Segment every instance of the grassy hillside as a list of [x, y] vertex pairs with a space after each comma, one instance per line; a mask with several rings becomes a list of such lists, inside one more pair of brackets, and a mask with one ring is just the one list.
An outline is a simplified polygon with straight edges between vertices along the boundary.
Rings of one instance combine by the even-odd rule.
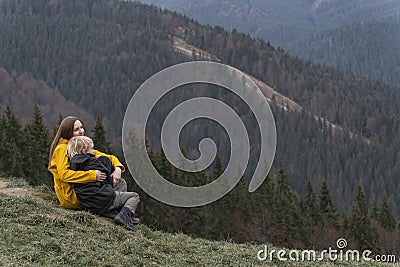
[[[265, 247], [261, 245], [243, 244], [239, 245], [228, 242], [218, 242], [192, 238], [183, 234], [168, 234], [152, 230], [144, 225], [140, 225], [138, 231], [130, 232], [113, 224], [110, 220], [98, 217], [82, 211], [71, 211], [60, 208], [51, 190], [46, 187], [30, 188], [22, 179], [0, 177], [0, 221], [2, 226], [0, 230], [0, 266], [262, 266], [394, 266], [369, 262], [334, 262], [326, 260], [322, 262], [299, 262], [261, 261], [257, 260], [257, 252]], [[268, 251], [279, 249], [268, 245]]]

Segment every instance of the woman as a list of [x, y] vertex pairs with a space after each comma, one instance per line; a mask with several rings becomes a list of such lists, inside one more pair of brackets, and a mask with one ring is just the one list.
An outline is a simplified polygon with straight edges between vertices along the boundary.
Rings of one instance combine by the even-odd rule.
[[[51, 145], [49, 155], [49, 163], [48, 168], [54, 178], [54, 186], [57, 197], [62, 207], [70, 209], [77, 209], [81, 206], [73, 189], [72, 183], [84, 183], [98, 181], [104, 181], [106, 178], [106, 174], [98, 170], [80, 171], [74, 171], [70, 170], [70, 166], [67, 154], [67, 148], [68, 140], [74, 136], [80, 136], [84, 135], [84, 130], [83, 125], [78, 118], [70, 116], [65, 118], [61, 123], [54, 139]], [[94, 156], [106, 156], [110, 159], [115, 170], [112, 174], [115, 190], [124, 192], [128, 189], [125, 180], [121, 179], [121, 173], [126, 169], [115, 156], [105, 154], [96, 150], [94, 152]]]

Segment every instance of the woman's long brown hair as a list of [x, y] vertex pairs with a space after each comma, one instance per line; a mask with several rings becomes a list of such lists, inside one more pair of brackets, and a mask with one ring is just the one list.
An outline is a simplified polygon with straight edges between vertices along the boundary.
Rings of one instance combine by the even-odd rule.
[[59, 140], [62, 138], [68, 140], [73, 137], [73, 135], [74, 125], [75, 121], [80, 120], [76, 117], [70, 116], [65, 118], [64, 118], [62, 122], [61, 122], [57, 132], [52, 143], [50, 147], [49, 156], [49, 161], [48, 168], [50, 168], [51, 160], [55, 149], [58, 144]]

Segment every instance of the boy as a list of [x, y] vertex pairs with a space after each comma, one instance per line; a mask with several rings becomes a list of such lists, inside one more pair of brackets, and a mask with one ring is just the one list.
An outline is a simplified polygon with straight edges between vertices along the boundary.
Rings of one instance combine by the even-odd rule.
[[107, 179], [102, 182], [91, 182], [82, 184], [74, 183], [74, 189], [79, 201], [86, 209], [95, 214], [111, 218], [113, 218], [115, 223], [122, 225], [131, 231], [135, 231], [137, 226], [133, 225], [138, 223], [138, 219], [132, 217], [139, 202], [139, 195], [134, 192], [118, 192], [113, 189], [113, 180], [110, 175], [113, 171], [112, 165], [110, 159], [104, 156], [96, 157], [93, 155], [94, 147], [93, 141], [89, 137], [83, 136], [75, 136], [69, 140], [67, 148], [67, 154], [70, 160], [70, 169], [77, 171], [98, 170], [107, 174]]

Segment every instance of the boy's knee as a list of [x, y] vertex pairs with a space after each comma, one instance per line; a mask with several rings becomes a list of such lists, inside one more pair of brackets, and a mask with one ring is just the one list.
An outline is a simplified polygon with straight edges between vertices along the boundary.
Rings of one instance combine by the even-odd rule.
[[135, 201], [139, 202], [140, 200], [139, 194], [135, 192], [129, 192], [131, 196], [130, 197], [130, 198], [135, 200]]
[[120, 182], [115, 186], [115, 191], [124, 192], [128, 191], [127, 190], [127, 181], [126, 183], [125, 179], [121, 178]]

